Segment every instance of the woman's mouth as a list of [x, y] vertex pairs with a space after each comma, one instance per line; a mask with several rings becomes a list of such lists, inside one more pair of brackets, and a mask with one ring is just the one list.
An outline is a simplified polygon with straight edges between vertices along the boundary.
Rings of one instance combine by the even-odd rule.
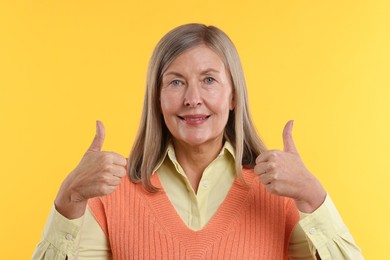
[[202, 123], [206, 121], [210, 116], [211, 115], [184, 115], [182, 116], [178, 116], [180, 119], [191, 125], [197, 125]]

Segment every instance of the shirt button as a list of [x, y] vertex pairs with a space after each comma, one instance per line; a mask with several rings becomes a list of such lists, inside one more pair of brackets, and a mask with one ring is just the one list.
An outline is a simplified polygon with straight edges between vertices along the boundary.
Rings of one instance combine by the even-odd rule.
[[202, 185], [205, 189], [206, 188], [209, 186], [209, 182], [206, 180], [205, 179], [202, 183]]
[[72, 240], [73, 238], [74, 237], [70, 234], [66, 234], [65, 238], [68, 240]]
[[313, 228], [310, 229], [309, 232], [311, 235], [315, 235], [317, 233], [317, 229], [313, 227]]

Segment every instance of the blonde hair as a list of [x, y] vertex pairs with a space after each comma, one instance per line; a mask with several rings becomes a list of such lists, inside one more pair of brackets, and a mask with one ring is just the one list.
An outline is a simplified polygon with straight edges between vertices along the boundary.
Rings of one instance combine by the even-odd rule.
[[224, 138], [232, 144], [235, 149], [235, 169], [238, 177], [242, 179], [242, 167], [254, 168], [256, 157], [265, 150], [265, 146], [257, 134], [251, 119], [248, 103], [246, 84], [238, 53], [233, 43], [225, 33], [216, 27], [199, 24], [185, 24], [170, 31], [161, 39], [155, 48], [151, 57], [148, 68], [145, 95], [142, 115], [138, 133], [129, 156], [128, 174], [133, 182], [141, 182], [146, 190], [153, 191], [158, 190], [151, 184], [151, 176], [156, 165], [163, 159], [168, 145], [171, 139], [171, 135], [165, 124], [160, 107], [160, 89], [162, 76], [173, 60], [185, 51], [200, 45], [204, 44], [217, 53], [224, 63], [226, 69], [230, 74], [234, 95], [235, 109], [229, 113], [229, 118], [224, 133]]

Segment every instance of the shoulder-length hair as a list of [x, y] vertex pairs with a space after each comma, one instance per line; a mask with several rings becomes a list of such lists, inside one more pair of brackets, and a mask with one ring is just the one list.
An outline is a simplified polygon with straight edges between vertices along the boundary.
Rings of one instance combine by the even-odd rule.
[[256, 157], [265, 150], [265, 146], [257, 134], [251, 118], [248, 103], [246, 84], [239, 56], [233, 43], [225, 33], [216, 27], [199, 24], [185, 24], [170, 31], [161, 39], [155, 48], [151, 57], [148, 68], [143, 110], [138, 133], [129, 156], [128, 173], [133, 182], [141, 182], [146, 190], [153, 191], [158, 190], [151, 184], [151, 176], [155, 167], [163, 158], [172, 137], [163, 119], [160, 103], [160, 93], [162, 76], [172, 62], [185, 51], [203, 44], [207, 46], [218, 54], [230, 75], [233, 88], [235, 106], [234, 110], [230, 112], [227, 124], [224, 131], [224, 139], [230, 142], [235, 149], [235, 169], [238, 177], [242, 180], [242, 167], [254, 168]]

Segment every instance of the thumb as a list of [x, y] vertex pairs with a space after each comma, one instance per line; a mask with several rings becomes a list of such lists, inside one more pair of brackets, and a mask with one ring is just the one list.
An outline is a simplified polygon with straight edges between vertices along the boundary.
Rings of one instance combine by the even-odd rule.
[[292, 152], [297, 153], [297, 151], [292, 135], [292, 130], [294, 121], [292, 120], [291, 120], [286, 123], [286, 124], [283, 131], [283, 135], [284, 151], [287, 152]]
[[101, 151], [104, 142], [105, 136], [105, 129], [101, 121], [97, 120], [96, 123], [96, 133], [94, 138], [88, 150], [89, 151]]

